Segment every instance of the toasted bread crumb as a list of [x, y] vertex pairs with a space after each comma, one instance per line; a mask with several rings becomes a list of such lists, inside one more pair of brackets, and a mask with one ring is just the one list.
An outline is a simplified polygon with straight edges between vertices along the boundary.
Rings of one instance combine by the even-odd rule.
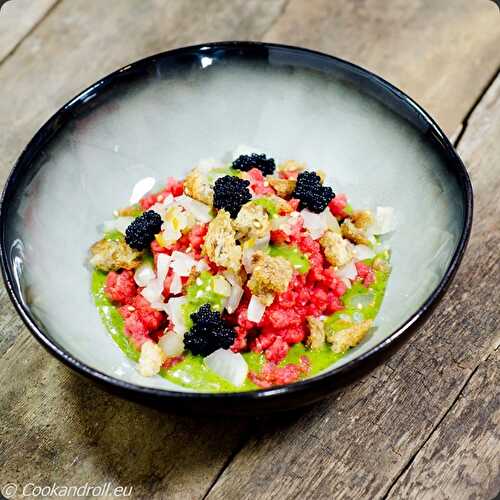
[[205, 237], [203, 248], [203, 253], [213, 262], [219, 266], [238, 272], [241, 266], [241, 261], [242, 251], [240, 246], [236, 244], [236, 236], [235, 231], [231, 223], [231, 218], [228, 212], [223, 209], [221, 209], [213, 220], [209, 224], [207, 233]]
[[348, 328], [335, 332], [327, 333], [327, 340], [331, 345], [332, 351], [336, 353], [344, 353], [348, 348], [353, 347], [359, 344], [372, 326], [374, 320], [366, 320]]

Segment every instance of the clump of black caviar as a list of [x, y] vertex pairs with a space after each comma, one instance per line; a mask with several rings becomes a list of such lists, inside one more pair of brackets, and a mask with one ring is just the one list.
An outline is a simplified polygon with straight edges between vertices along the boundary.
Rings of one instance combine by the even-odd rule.
[[157, 213], [151, 210], [145, 212], [134, 220], [126, 229], [125, 242], [131, 247], [138, 250], [142, 250], [148, 247], [155, 237], [161, 230], [162, 222], [161, 216]]
[[306, 208], [315, 213], [321, 213], [335, 196], [332, 188], [323, 186], [320, 177], [314, 172], [305, 171], [298, 174], [296, 185], [293, 195], [294, 198], [298, 198], [300, 201], [300, 209]]
[[248, 180], [243, 180], [236, 176], [226, 175], [216, 180], [214, 187], [214, 195], [213, 199], [214, 207], [218, 209], [224, 209], [229, 212], [232, 218], [236, 218], [241, 206], [251, 200], [252, 196], [248, 188], [249, 184], [250, 184]]
[[236, 336], [235, 331], [224, 322], [221, 317], [219, 312], [212, 311], [210, 304], [203, 304], [198, 311], [190, 316], [193, 322], [193, 327], [184, 335], [184, 345], [192, 354], [206, 356], [220, 348], [225, 349], [229, 349], [234, 342]]
[[263, 175], [272, 175], [275, 170], [275, 162], [273, 158], [266, 158], [266, 154], [259, 154], [253, 153], [249, 155], [240, 155], [237, 159], [232, 162], [232, 167], [244, 171], [248, 171], [253, 168], [257, 168], [261, 171]]

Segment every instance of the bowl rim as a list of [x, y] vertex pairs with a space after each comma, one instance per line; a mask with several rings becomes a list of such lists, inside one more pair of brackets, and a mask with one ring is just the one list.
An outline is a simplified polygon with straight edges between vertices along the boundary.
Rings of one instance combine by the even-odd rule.
[[[6, 180], [0, 201], [0, 263], [3, 279], [10, 299], [27, 328], [37, 341], [60, 361], [83, 376], [99, 382], [109, 389], [121, 390], [130, 396], [139, 395], [149, 398], [166, 400], [207, 400], [224, 402], [250, 400], [274, 399], [286, 394], [300, 394], [317, 384], [339, 380], [335, 387], [344, 386], [343, 376], [354, 372], [371, 361], [376, 360], [380, 354], [422, 323], [444, 293], [454, 277], [464, 254], [471, 232], [473, 209], [473, 194], [471, 182], [465, 166], [447, 137], [426, 111], [404, 92], [374, 73], [358, 65], [329, 54], [301, 47], [283, 44], [249, 41], [223, 41], [204, 43], [177, 48], [152, 55], [133, 62], [107, 75], [88, 87], [66, 103], [43, 124], [22, 151]], [[153, 64], [157, 60], [177, 55], [201, 53], [219, 48], [224, 51], [237, 49], [241, 51], [242, 60], [256, 50], [268, 52], [281, 50], [291, 52], [296, 56], [315, 57], [322, 59], [323, 63], [332, 67], [343, 66], [361, 74], [373, 84], [377, 84], [395, 95], [403, 106], [410, 107], [425, 124], [439, 141], [454, 169], [464, 202], [463, 229], [456, 248], [441, 280], [417, 310], [384, 340], [345, 364], [309, 378], [286, 385], [248, 391], [220, 393], [188, 392], [147, 387], [119, 379], [86, 365], [48, 336], [37, 324], [35, 317], [18, 296], [15, 287], [6, 244], [7, 222], [7, 201], [16, 191], [16, 180], [26, 172], [42, 146], [49, 142], [58, 131], [57, 121], [67, 115], [93, 93], [100, 94], [124, 76], [133, 75], [136, 69]]]

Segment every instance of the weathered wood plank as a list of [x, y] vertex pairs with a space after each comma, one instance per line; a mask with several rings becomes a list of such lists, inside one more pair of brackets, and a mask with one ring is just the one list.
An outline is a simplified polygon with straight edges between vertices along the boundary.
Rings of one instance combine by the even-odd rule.
[[16, 47], [44, 17], [47, 13], [59, 0], [15, 0], [3, 4], [0, 0], [0, 64]]
[[452, 2], [427, 0], [412, 2], [404, 0], [393, 0], [386, 2], [371, 0], [344, 2], [333, 2], [329, 0], [291, 0], [282, 16], [264, 38], [269, 41], [301, 45], [330, 53], [362, 65], [386, 78], [413, 97], [435, 117], [447, 134], [454, 133], [458, 125], [500, 64], [500, 12], [494, 3], [481, 0], [456, 0]]
[[[469, 167], [474, 185], [476, 204], [475, 221], [471, 241], [462, 266], [449, 292], [427, 324], [402, 350], [356, 385], [329, 399], [313, 410], [285, 418], [270, 418], [230, 464], [207, 498], [286, 498], [306, 497], [315, 498], [380, 498], [387, 494], [394, 481], [415, 456], [452, 405], [475, 369], [499, 342], [498, 317], [500, 290], [496, 283], [499, 270], [498, 250], [500, 242], [498, 191], [500, 187], [500, 145], [497, 140], [500, 132], [500, 77], [486, 95], [484, 104], [470, 117], [468, 127], [460, 143], [460, 150]], [[489, 469], [477, 469], [478, 481]], [[463, 490], [463, 499], [472, 494], [471, 490]], [[484, 397], [493, 397], [494, 392]]]
[[[285, 1], [210, 0], [201, 10], [196, 0], [128, 2], [109, 0], [104, 10], [100, 1], [64, 0], [0, 67], [0, 86], [9, 99], [0, 100], [0, 178], [2, 182], [19, 151], [43, 121], [72, 95], [104, 74], [135, 59], [170, 47], [217, 39], [261, 39], [268, 30], [270, 39], [287, 43], [303, 43], [363, 63], [369, 54], [380, 68], [395, 48], [403, 49], [411, 62], [422, 55], [422, 45], [407, 43], [398, 48], [393, 33], [374, 31], [373, 27], [383, 22], [391, 9], [362, 11], [351, 2], [335, 2], [342, 7], [342, 19], [337, 19], [339, 11], [326, 7], [333, 31], [320, 19], [321, 5], [315, 0], [308, 15], [307, 39], [299, 40], [299, 30], [305, 29], [297, 15], [298, 1], [293, 0], [285, 11], [286, 22], [277, 21]], [[110, 397], [66, 371], [32, 340], [3, 296], [1, 332], [8, 346], [20, 330], [22, 334], [1, 360], [0, 379], [8, 381], [0, 391], [2, 414], [0, 421], [0, 467], [3, 476], [20, 483], [30, 480], [80, 483], [91, 480], [134, 485], [134, 496], [198, 498], [217, 476], [225, 461], [250, 431], [246, 420], [228, 425], [208, 421], [168, 416]], [[263, 496], [270, 492], [305, 494], [314, 490], [315, 481], [331, 482], [318, 488], [318, 494], [335, 492], [384, 491], [413, 450], [402, 450], [404, 444], [428, 433], [451, 399], [449, 395], [488, 349], [487, 334], [475, 346], [448, 344], [449, 338], [436, 339], [431, 336], [450, 321], [446, 329], [464, 330], [462, 289], [455, 286], [449, 300], [437, 311], [442, 317], [420, 334], [419, 345], [408, 347], [370, 377], [312, 411], [265, 421], [267, 432], [260, 431], [223, 477], [213, 493], [243, 496], [239, 490], [229, 488], [232, 478], [246, 488], [252, 495]], [[478, 60], [489, 59], [476, 70], [473, 81], [467, 72], [464, 86], [473, 94], [486, 82], [497, 53], [491, 55], [492, 24], [484, 17], [484, 4], [471, 1], [482, 15], [471, 13], [465, 33], [470, 39], [470, 52]], [[457, 69], [447, 66], [438, 80], [430, 81], [429, 89], [436, 85], [432, 111], [440, 116], [452, 101], [461, 111], [455, 115], [447, 114], [452, 131], [467, 111], [464, 93], [451, 93], [444, 100], [442, 86], [457, 86]], [[443, 27], [428, 16], [417, 22], [421, 11], [403, 23], [410, 41], [423, 30], [427, 38], [437, 39]], [[400, 54], [383, 72], [388, 79], [406, 88], [414, 80], [416, 70], [410, 72]], [[360, 36], [349, 35], [352, 53], [338, 53], [336, 36], [342, 22], [359, 29]], [[436, 74], [450, 54], [448, 45], [442, 44], [431, 62], [424, 60], [427, 74]], [[366, 467], [376, 486], [366, 487], [367, 477], [353, 478], [352, 469], [360, 470], [365, 462], [357, 460], [356, 451], [364, 455], [368, 446], [373, 456]], [[425, 387], [433, 388], [432, 375], [444, 386], [434, 395], [427, 394]], [[469, 266], [486, 262], [484, 253], [470, 257]], [[462, 279], [479, 280], [479, 271], [462, 273]], [[402, 434], [391, 431], [395, 421], [409, 428]], [[473, 301], [471, 321], [477, 320], [479, 305]], [[477, 292], [493, 299], [487, 283]], [[284, 490], [277, 488], [281, 460]], [[377, 460], [382, 461], [383, 479], [377, 479]], [[420, 86], [410, 93], [423, 103]], [[400, 0], [390, 1], [404, 18]], [[375, 433], [371, 439], [361, 439], [367, 428]], [[328, 461], [323, 474], [313, 465]], [[464, 60], [456, 57], [455, 64], [463, 70]], [[422, 408], [409, 415], [408, 407], [418, 408], [423, 399]], [[367, 407], [362, 418], [354, 407]], [[476, 349], [477, 356], [469, 357], [468, 349]], [[491, 313], [491, 303], [487, 303], [484, 314]], [[47, 61], [58, 61], [49, 70]], [[259, 436], [268, 437], [268, 443], [259, 441]], [[344, 486], [337, 479], [345, 473]], [[460, 11], [449, 12], [454, 20]], [[382, 393], [378, 399], [373, 397], [373, 391]], [[334, 41], [321, 43], [321, 36]], [[386, 401], [393, 401], [393, 414]], [[429, 100], [433, 93], [424, 87]], [[413, 4], [404, 7], [414, 13]], [[345, 445], [352, 438], [352, 450]], [[352, 429], [345, 428], [352, 418]], [[298, 452], [303, 442], [304, 454]]]
[[[500, 490], [500, 401], [498, 389], [500, 385], [499, 353], [497, 349], [484, 366], [480, 366], [455, 406], [442, 424], [419, 452], [410, 466], [391, 491], [390, 498], [452, 498], [457, 499], [472, 496], [479, 498], [493, 498]], [[469, 166], [476, 193], [475, 241], [482, 241], [491, 248], [493, 266], [489, 272], [493, 274], [498, 267], [498, 237], [499, 231], [498, 214], [500, 206], [494, 185], [488, 186], [480, 178], [491, 176], [484, 172], [499, 162], [500, 149], [497, 139], [500, 135], [500, 75], [471, 115], [459, 146], [460, 153]], [[491, 331], [499, 336], [500, 301], [496, 300], [496, 308], [491, 311], [496, 319]], [[487, 211], [496, 212], [496, 219], [482, 217]], [[485, 331], [474, 326], [470, 334], [481, 335]], [[497, 240], [488, 238], [492, 233], [497, 235]], [[467, 295], [475, 292], [466, 290]], [[485, 197], [485, 188], [489, 191]]]
[[500, 490], [500, 396], [498, 390], [500, 383], [500, 351], [498, 348], [475, 372], [450, 412], [418, 454], [410, 467], [392, 489], [388, 498], [393, 499], [408, 499], [429, 500], [471, 498], [494, 499]]
[[[155, 498], [200, 498], [245, 434], [248, 420], [242, 419], [229, 427], [216, 421], [169, 416], [112, 397], [72, 374], [42, 349], [23, 327], [4, 293], [1, 298], [1, 331], [3, 356], [0, 366], [1, 393], [0, 444], [0, 477], [18, 484], [35, 483], [83, 484], [88, 481], [99, 484], [109, 481], [115, 485], [133, 485], [134, 497]], [[46, 118], [75, 93], [101, 76], [132, 60], [175, 46], [222, 38], [260, 38], [279, 14], [285, 1], [238, 0], [229, 3], [219, 0], [204, 3], [202, 10], [196, 0], [129, 2], [114, 0], [105, 3], [72, 0], [62, 2], [0, 67], [0, 86], [9, 99], [0, 100], [0, 151], [0, 174], [2, 181], [23, 145]]]
[[114, 486], [133, 486], [133, 498], [199, 498], [224, 464], [227, 457], [238, 443], [247, 426], [247, 420], [243, 419], [233, 422], [230, 428], [202, 417], [173, 417], [108, 395], [87, 381], [79, 378], [46, 353], [42, 353], [41, 348], [26, 331], [17, 341], [15, 347], [4, 356], [0, 365], [0, 377], [2, 381], [0, 413], [0, 479], [4, 482], [13, 482], [19, 485], [36, 484], [82, 485], [87, 482], [97, 486], [109, 482]]

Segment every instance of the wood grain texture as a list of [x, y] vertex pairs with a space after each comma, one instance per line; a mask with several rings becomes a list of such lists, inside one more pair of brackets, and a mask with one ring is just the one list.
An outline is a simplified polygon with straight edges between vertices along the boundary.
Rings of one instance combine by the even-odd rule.
[[[500, 339], [500, 295], [497, 288], [492, 297], [493, 307], [489, 312], [485, 307], [485, 314], [491, 314], [496, 321], [491, 324], [491, 331], [497, 338], [496, 350], [483, 365], [479, 367], [449, 414], [417, 455], [412, 464], [391, 490], [389, 498], [448, 499], [466, 498], [468, 494], [477, 498], [493, 498], [500, 490], [500, 385], [500, 372], [498, 343]], [[459, 145], [459, 152], [469, 168], [476, 194], [476, 212], [473, 239], [477, 252], [481, 241], [490, 249], [493, 259], [488, 267], [481, 267], [484, 272], [493, 277], [499, 271], [500, 225], [498, 218], [500, 206], [497, 194], [500, 187], [498, 161], [500, 153], [500, 76], [498, 76], [468, 120], [466, 131]], [[483, 335], [485, 331], [471, 323], [470, 334], [476, 336]], [[488, 212], [497, 215], [489, 218], [483, 216]], [[492, 291], [496, 287], [492, 282]]]
[[46, 353], [27, 332], [22, 334], [14, 347], [4, 356], [0, 365], [1, 394], [0, 417], [0, 483], [12, 482], [23, 485], [29, 482], [40, 485], [56, 483], [63, 485], [81, 485], [88, 481], [98, 486], [110, 481], [113, 486], [133, 486], [133, 498], [176, 498], [185, 499], [200, 498], [246, 432], [248, 422], [245, 418], [232, 422], [230, 427], [215, 420], [167, 415], [111, 396], [71, 372]]
[[357, 0], [346, 2], [323, 0], [291, 0], [284, 13], [265, 37], [267, 41], [291, 43], [330, 53], [352, 61], [383, 76], [414, 98], [434, 116], [447, 134], [452, 134], [487, 82], [495, 73], [500, 63], [500, 15], [498, 7], [492, 2], [481, 0], [460, 0], [446, 1], [424, 0], [413, 1], [401, 0]]
[[0, 0], [0, 63], [5, 59], [45, 16], [50, 10], [59, 0], [11, 0], [4, 4]]
[[[498, 335], [498, 292], [495, 288], [496, 249], [499, 241], [495, 204], [499, 187], [498, 150], [485, 123], [498, 124], [499, 112], [471, 116], [462, 139], [462, 153], [471, 164], [477, 206], [474, 235], [463, 266], [449, 294], [426, 327], [394, 357], [363, 380], [308, 411], [256, 421], [244, 419], [229, 423], [164, 415], [112, 397], [66, 370], [39, 346], [22, 326], [2, 289], [0, 299], [0, 478], [20, 483], [31, 481], [81, 484], [87, 481], [133, 485], [135, 498], [200, 498], [211, 488], [210, 497], [303, 497], [374, 498], [399, 491], [398, 477], [418, 464], [423, 443], [431, 444], [443, 419], [473, 373], [477, 376], [481, 362], [490, 353]], [[133, 60], [171, 47], [211, 40], [234, 39], [265, 39], [325, 50], [367, 66], [402, 87], [434, 113], [449, 132], [457, 128], [498, 64], [498, 32], [498, 9], [490, 2], [479, 0], [447, 2], [360, 1], [210, 0], [146, 0], [142, 2], [63, 0], [0, 66], [0, 89], [10, 98], [0, 100], [0, 184], [28, 139], [53, 112], [77, 92], [105, 74]], [[423, 467], [400, 476], [404, 492], [417, 488], [412, 478], [426, 477]], [[228, 460], [251, 435], [251, 440], [211, 489]], [[460, 467], [460, 453], [449, 458]], [[468, 405], [478, 412], [474, 397]], [[497, 108], [496, 96], [487, 106]], [[485, 473], [478, 461], [478, 477]], [[485, 280], [483, 269], [492, 270]]]
[[[454, 403], [475, 370], [498, 344], [500, 336], [499, 319], [500, 289], [498, 285], [500, 236], [498, 192], [500, 188], [500, 145], [497, 140], [500, 130], [500, 79], [497, 80], [481, 106], [470, 118], [459, 148], [470, 169], [476, 198], [475, 219], [470, 245], [453, 285], [424, 328], [392, 358], [354, 386], [332, 397], [314, 409], [286, 419], [270, 418], [257, 432], [224, 472], [208, 498], [282, 498], [382, 498], [390, 491], [395, 481], [414, 459]], [[490, 483], [488, 461], [490, 454], [479, 455], [481, 443], [464, 442], [460, 445], [478, 453], [477, 459], [484, 467], [476, 479]], [[444, 498], [468, 498], [475, 495], [474, 485], [464, 481], [459, 496], [454, 486], [443, 479], [442, 488], [449, 487]], [[471, 401], [475, 412], [481, 412], [481, 401]], [[490, 440], [490, 444], [498, 450], [499, 442]], [[485, 397], [495, 396], [494, 390]]]
[[498, 390], [500, 383], [500, 351], [498, 347], [474, 373], [449, 413], [425, 445], [419, 452], [411, 466], [398, 481], [387, 498], [394, 499], [408, 499], [429, 500], [471, 498], [493, 499], [500, 491], [500, 456], [499, 452], [500, 434], [500, 396]]

